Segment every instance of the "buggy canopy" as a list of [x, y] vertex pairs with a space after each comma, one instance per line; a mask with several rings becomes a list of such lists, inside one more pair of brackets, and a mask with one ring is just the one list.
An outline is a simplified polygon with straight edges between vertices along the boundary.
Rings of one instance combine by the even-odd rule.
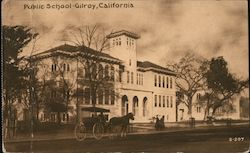
[[98, 107], [85, 107], [81, 109], [82, 111], [95, 112], [110, 112], [110, 110]]

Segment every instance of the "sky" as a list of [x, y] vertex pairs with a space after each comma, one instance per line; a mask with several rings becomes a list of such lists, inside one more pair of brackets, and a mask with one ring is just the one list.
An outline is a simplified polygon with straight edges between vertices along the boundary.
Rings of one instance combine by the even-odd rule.
[[[247, 7], [247, 0], [153, 0], [115, 0], [111, 2], [120, 3], [131, 3], [135, 6], [132, 8], [110, 8], [93, 10], [89, 9], [24, 9], [24, 4], [61, 4], [78, 3], [91, 4], [108, 3], [107, 1], [89, 0], [80, 0], [76, 1], [72, 0], [44, 0], [40, 1], [32, 0], [4, 0], [2, 3], [2, 21], [4, 25], [25, 25], [33, 28], [34, 31], [39, 33], [39, 38], [36, 43], [36, 52], [41, 52], [65, 43], [68, 39], [65, 35], [65, 31], [73, 27], [99, 24], [103, 26], [107, 32], [124, 29], [138, 34], [142, 37], [137, 40], [137, 55], [138, 59], [143, 61], [148, 60], [163, 66], [170, 62], [176, 62], [188, 52], [192, 52], [210, 59], [211, 57], [224, 56], [229, 65], [230, 70], [238, 76], [244, 78], [248, 77], [248, 61], [248, 30]], [[24, 53], [30, 53], [28, 46]]]

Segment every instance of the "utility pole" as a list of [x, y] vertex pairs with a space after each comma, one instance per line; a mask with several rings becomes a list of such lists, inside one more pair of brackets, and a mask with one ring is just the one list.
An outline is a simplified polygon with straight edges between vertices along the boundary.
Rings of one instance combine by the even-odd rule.
[[81, 122], [80, 121], [80, 114], [79, 110], [80, 112], [79, 107], [79, 100], [78, 95], [79, 97], [78, 93], [79, 95], [78, 91], [79, 93], [78, 88], [78, 55], [77, 58], [77, 64], [76, 77], [76, 89], [77, 87], [76, 92], [77, 93], [76, 96], [77, 100], [76, 98], [77, 102], [76, 101], [77, 105], [76, 103], [77, 118], [77, 123]]

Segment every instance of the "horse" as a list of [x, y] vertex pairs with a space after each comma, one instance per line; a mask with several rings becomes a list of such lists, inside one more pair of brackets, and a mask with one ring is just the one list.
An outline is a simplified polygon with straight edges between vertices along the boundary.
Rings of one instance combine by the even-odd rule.
[[114, 130], [115, 127], [120, 127], [121, 129], [121, 137], [126, 137], [127, 132], [127, 128], [129, 124], [129, 120], [132, 119], [130, 120], [134, 120], [134, 116], [133, 113], [128, 113], [127, 115], [120, 117], [115, 117], [111, 118], [109, 122], [109, 126], [110, 130]]

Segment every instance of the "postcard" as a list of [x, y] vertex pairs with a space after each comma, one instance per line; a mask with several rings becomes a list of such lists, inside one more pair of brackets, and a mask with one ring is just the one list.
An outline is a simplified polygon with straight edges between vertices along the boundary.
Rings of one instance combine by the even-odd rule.
[[2, 67], [3, 71], [2, 88], [2, 152], [160, 152], [183, 153], [191, 152], [208, 153], [228, 153], [249, 152], [249, 83], [248, 4], [247, 0], [211, 0], [207, 1], [199, 0], [3, 0], [2, 5]]

